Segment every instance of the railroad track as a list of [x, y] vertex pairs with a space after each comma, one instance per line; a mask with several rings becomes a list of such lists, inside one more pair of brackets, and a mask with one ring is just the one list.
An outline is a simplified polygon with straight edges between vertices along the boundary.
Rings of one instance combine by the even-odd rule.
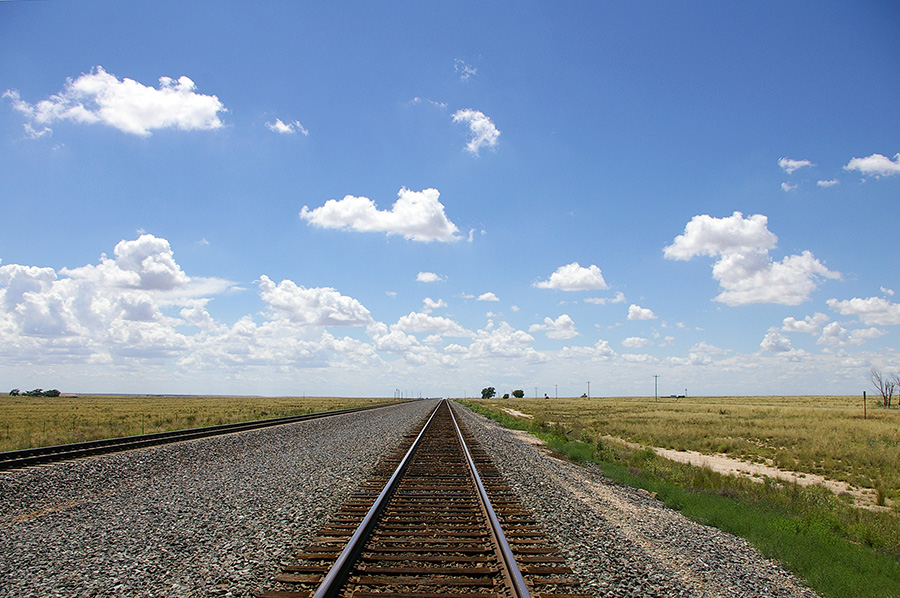
[[447, 400], [441, 402], [418, 435], [406, 438], [406, 445], [378, 466], [372, 478], [362, 485], [336, 513], [292, 564], [286, 565], [270, 590], [261, 594], [259, 598], [444, 598], [455, 595], [477, 596], [483, 598], [583, 598], [570, 592], [578, 582], [537, 524], [502, 479], [486, 453], [478, 448], [458, 423]]
[[9, 470], [115, 452], [120, 452], [152, 446], [257, 429], [361, 411], [389, 406], [385, 404], [325, 412], [206, 427], [110, 439], [5, 452], [0, 452], [0, 471]]

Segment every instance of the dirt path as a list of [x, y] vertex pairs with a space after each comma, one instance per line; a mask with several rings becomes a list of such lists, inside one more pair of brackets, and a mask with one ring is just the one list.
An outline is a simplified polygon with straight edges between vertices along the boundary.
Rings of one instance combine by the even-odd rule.
[[[762, 483], [766, 477], [774, 479], [790, 484], [797, 484], [801, 486], [820, 485], [837, 494], [847, 493], [854, 497], [855, 506], [873, 510], [890, 510], [890, 506], [876, 506], [876, 493], [874, 489], [856, 487], [848, 483], [829, 479], [821, 475], [788, 471], [762, 464], [738, 460], [723, 454], [706, 454], [695, 451], [681, 451], [656, 447], [649, 447], [661, 457], [677, 462], [700, 467], [706, 467], [718, 473], [748, 478], [756, 482]], [[645, 448], [641, 445], [610, 436], [603, 436], [604, 440], [638, 449]]]
[[[872, 510], [891, 510], [890, 501], [884, 506], [876, 505], [876, 493], [874, 489], [856, 487], [848, 483], [829, 479], [820, 475], [782, 470], [772, 466], [735, 459], [724, 454], [706, 454], [695, 451], [681, 451], [656, 447], [648, 447], [611, 436], [603, 436], [604, 440], [635, 449], [650, 448], [661, 457], [677, 462], [699, 467], [706, 467], [720, 474], [744, 477], [756, 482], [762, 483], [766, 477], [790, 484], [797, 484], [801, 486], [820, 485], [838, 495], [847, 493], [853, 497], [855, 506]], [[533, 419], [533, 416], [513, 409], [505, 408], [501, 410], [512, 416], [525, 419]]]

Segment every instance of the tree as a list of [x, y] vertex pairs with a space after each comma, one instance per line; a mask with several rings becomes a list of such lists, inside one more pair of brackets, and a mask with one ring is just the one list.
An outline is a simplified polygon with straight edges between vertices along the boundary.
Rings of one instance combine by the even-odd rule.
[[524, 398], [525, 395], [524, 390], [518, 389], [512, 391], [512, 396], [516, 398]]
[[872, 365], [870, 372], [870, 379], [882, 397], [883, 406], [887, 408], [891, 406], [892, 397], [900, 382], [900, 378], [896, 373], [892, 375], [885, 375], [880, 367]]
[[496, 395], [496, 391], [495, 387], [487, 387], [482, 389], [482, 399], [488, 399], [492, 398]]
[[19, 396], [21, 393], [20, 389], [16, 388], [10, 390], [9, 395], [12, 396]]
[[46, 397], [58, 397], [62, 394], [59, 390], [55, 389], [51, 389], [43, 392], [43, 396]]

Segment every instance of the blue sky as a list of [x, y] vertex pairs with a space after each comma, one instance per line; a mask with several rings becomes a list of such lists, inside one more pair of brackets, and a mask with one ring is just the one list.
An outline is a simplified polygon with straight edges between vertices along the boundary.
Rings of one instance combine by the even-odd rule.
[[284, 394], [472, 396], [485, 386], [549, 396], [598, 395], [652, 395], [657, 374], [661, 394], [855, 394], [869, 388], [869, 367], [900, 370], [900, 258], [896, 231], [900, 205], [900, 9], [893, 3], [440, 3], [18, 2], [0, 1], [0, 385], [80, 392]]

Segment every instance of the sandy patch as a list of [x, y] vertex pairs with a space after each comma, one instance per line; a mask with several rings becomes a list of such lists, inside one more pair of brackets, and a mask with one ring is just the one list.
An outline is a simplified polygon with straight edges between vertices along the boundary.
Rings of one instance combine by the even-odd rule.
[[502, 411], [514, 417], [528, 419], [533, 419], [534, 415], [527, 414], [513, 409], [507, 408], [503, 408]]
[[[743, 477], [762, 483], [766, 477], [790, 484], [797, 484], [801, 486], [820, 485], [837, 494], [849, 494], [854, 497], [855, 506], [875, 510], [890, 510], [890, 506], [877, 506], [875, 489], [859, 488], [845, 482], [830, 480], [821, 475], [788, 471], [762, 464], [743, 461], [721, 454], [705, 454], [694, 451], [681, 451], [656, 447], [649, 447], [661, 457], [674, 461], [700, 467], [707, 467], [718, 473]], [[641, 445], [610, 436], [603, 436], [604, 440], [639, 449], [646, 448]]]

